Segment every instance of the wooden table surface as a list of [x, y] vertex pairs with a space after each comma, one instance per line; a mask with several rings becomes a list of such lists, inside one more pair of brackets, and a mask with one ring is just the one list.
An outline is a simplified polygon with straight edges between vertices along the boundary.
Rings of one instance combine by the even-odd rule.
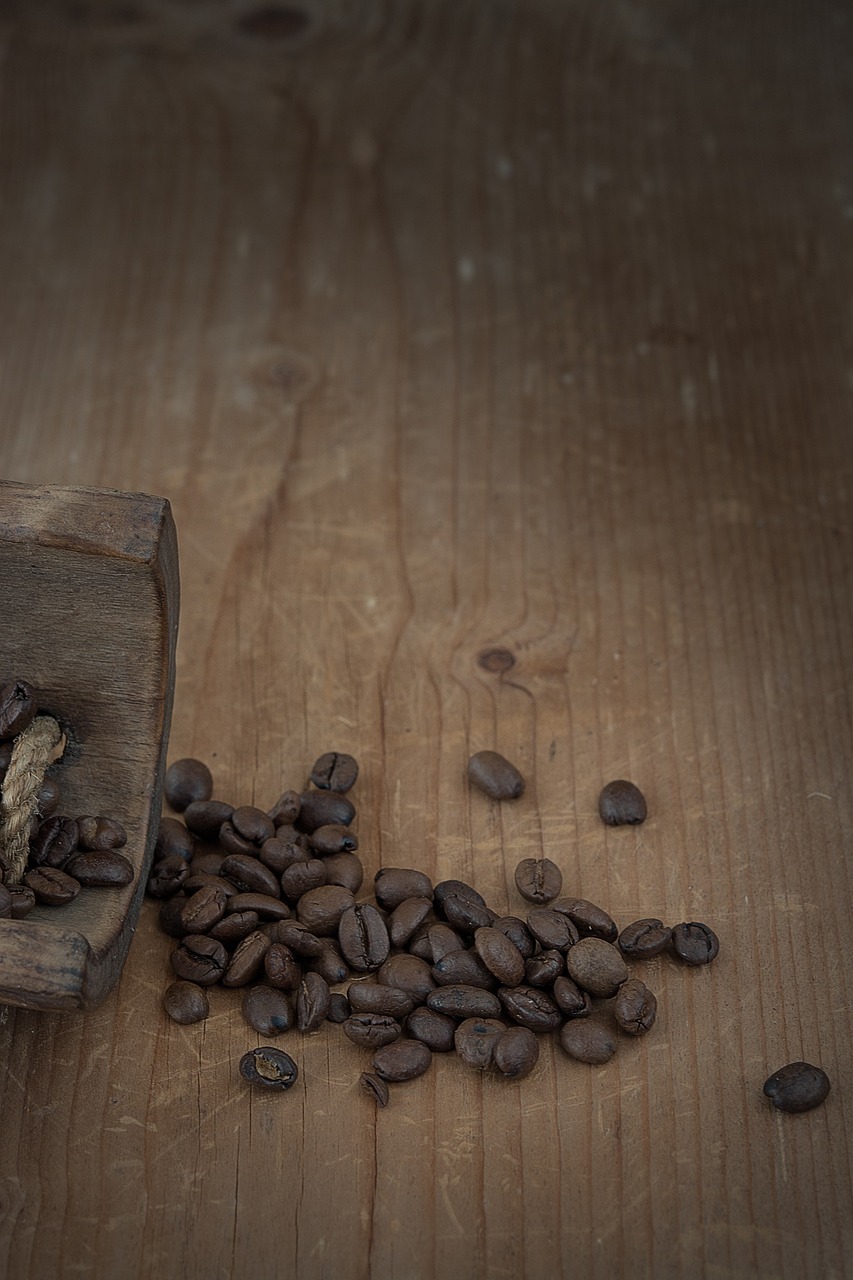
[[[601, 902], [622, 925], [640, 915], [707, 920], [722, 939], [718, 962], [697, 971], [660, 958], [645, 967], [661, 1006], [657, 1027], [597, 1069], [571, 1062], [550, 1039], [527, 1082], [483, 1078], [445, 1057], [378, 1113], [356, 1084], [365, 1059], [336, 1029], [286, 1039], [301, 1068], [300, 1085], [282, 1097], [252, 1095], [236, 1074], [239, 1055], [257, 1043], [232, 992], [216, 991], [209, 1021], [182, 1029], [160, 1010], [170, 948], [148, 903], [117, 991], [92, 1014], [0, 1013], [0, 1265], [12, 1277], [404, 1277], [838, 1277], [853, 1274], [850, 777], [853, 184], [853, 13], [841, 2], [664, 0], [315, 0], [261, 13], [244, 4], [13, 0], [0, 12], [0, 475], [19, 481], [105, 486], [164, 495], [172, 501], [181, 551], [182, 613], [170, 758], [196, 754], [212, 764], [219, 798], [268, 806], [328, 748], [360, 758], [357, 829], [369, 882], [382, 864], [470, 880], [500, 912], [522, 910], [511, 876], [520, 857], [548, 855], [562, 867], [566, 891]], [[824, 1066], [834, 1085], [825, 1107], [801, 1117], [775, 1113], [760, 1091], [769, 1071], [800, 1057]], [[501, 807], [466, 786], [466, 758], [481, 747], [503, 750], [527, 775], [526, 796]], [[650, 801], [644, 827], [606, 830], [596, 814], [599, 786], [612, 777], [634, 778]], [[498, 649], [507, 669], [490, 671], [481, 654]]]

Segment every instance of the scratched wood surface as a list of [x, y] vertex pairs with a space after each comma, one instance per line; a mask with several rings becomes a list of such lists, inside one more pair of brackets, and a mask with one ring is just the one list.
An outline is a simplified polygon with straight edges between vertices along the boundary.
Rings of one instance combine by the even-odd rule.
[[[160, 1013], [169, 945], [145, 910], [117, 993], [91, 1015], [1, 1011], [0, 1267], [18, 1277], [424, 1277], [678, 1276], [842, 1277], [853, 1269], [850, 881], [851, 394], [853, 16], [843, 3], [548, 0], [305, 0], [299, 10], [254, 12], [245, 4], [20, 0], [0, 11], [0, 475], [13, 480], [122, 487], [169, 497], [179, 530], [183, 600], [171, 753], [208, 759], [221, 798], [268, 805], [328, 747], [360, 757], [358, 830], [367, 871], [401, 863], [473, 881], [499, 910], [519, 910], [510, 875], [520, 857], [544, 853], [562, 866], [567, 890], [602, 902], [622, 925], [639, 914], [709, 921], [722, 939], [718, 963], [694, 972], [661, 958], [646, 967], [662, 1008], [657, 1029], [600, 1069], [580, 1068], [547, 1043], [534, 1076], [509, 1087], [443, 1059], [377, 1114], [355, 1085], [363, 1059], [336, 1030], [290, 1041], [302, 1081], [285, 1097], [251, 1096], [237, 1078], [237, 1058], [254, 1043], [234, 995], [216, 991], [207, 1023], [180, 1029]], [[826, 1107], [800, 1118], [774, 1114], [760, 1093], [768, 1072], [799, 1057], [822, 1064], [834, 1082]], [[465, 759], [484, 746], [504, 750], [528, 775], [526, 797], [502, 809], [466, 788]], [[651, 815], [639, 830], [604, 830], [595, 811], [600, 784], [625, 775], [643, 786]], [[478, 662], [485, 649], [505, 650], [513, 665], [491, 672]]]

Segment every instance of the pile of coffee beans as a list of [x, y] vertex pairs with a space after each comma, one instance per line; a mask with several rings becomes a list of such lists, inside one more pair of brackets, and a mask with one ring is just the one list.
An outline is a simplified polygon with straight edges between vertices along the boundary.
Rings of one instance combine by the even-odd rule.
[[[8, 863], [0, 856], [0, 918], [23, 919], [36, 905], [61, 906], [75, 899], [83, 887], [122, 887], [132, 882], [134, 874], [132, 863], [117, 851], [126, 844], [127, 836], [122, 824], [114, 818], [101, 815], [83, 815], [72, 817], [60, 814], [61, 796], [59, 785], [52, 774], [46, 774], [38, 793], [36, 812], [32, 819], [27, 866], [19, 881], [13, 880]], [[0, 688], [0, 787], [4, 781], [11, 762], [16, 739], [31, 725], [39, 711], [37, 691], [26, 680], [15, 678], [4, 682]]]

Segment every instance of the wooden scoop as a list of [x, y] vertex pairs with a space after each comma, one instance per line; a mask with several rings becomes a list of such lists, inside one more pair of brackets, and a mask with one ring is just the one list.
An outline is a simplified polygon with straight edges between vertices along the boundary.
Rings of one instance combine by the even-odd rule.
[[0, 483], [0, 672], [27, 680], [37, 690], [40, 709], [56, 717], [67, 736], [63, 762], [52, 771], [61, 790], [60, 814], [106, 814], [118, 819], [128, 832], [124, 853], [135, 867], [134, 881], [125, 888], [85, 888], [65, 907], [38, 906], [23, 920], [0, 919], [0, 1002], [43, 1009], [86, 1009], [100, 1003], [119, 978], [139, 913], [157, 833], [174, 686], [174, 661], [179, 609], [178, 548], [169, 503], [160, 497], [92, 489]]

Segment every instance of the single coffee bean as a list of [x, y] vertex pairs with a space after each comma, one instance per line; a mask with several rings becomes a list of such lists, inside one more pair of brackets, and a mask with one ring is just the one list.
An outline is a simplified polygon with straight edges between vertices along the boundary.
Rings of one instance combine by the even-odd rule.
[[434, 900], [440, 912], [451, 926], [465, 933], [473, 933], [477, 928], [489, 926], [498, 918], [496, 913], [489, 908], [480, 894], [470, 886], [461, 881], [451, 880], [438, 883], [433, 892]]
[[322, 940], [310, 931], [306, 925], [293, 921], [289, 921], [278, 926], [275, 940], [283, 943], [287, 946], [297, 955], [303, 958], [316, 958], [322, 953], [323, 947]]
[[125, 856], [113, 850], [80, 853], [73, 855], [64, 865], [65, 871], [76, 879], [83, 887], [120, 887], [132, 883], [134, 876], [133, 866]]
[[439, 987], [430, 994], [427, 999], [428, 1008], [459, 1020], [467, 1018], [499, 1018], [501, 1010], [501, 1003], [493, 992], [476, 987], [464, 985]]
[[203, 888], [212, 887], [218, 889], [226, 901], [230, 898], [237, 895], [237, 890], [233, 883], [216, 874], [194, 870], [196, 859], [189, 866], [190, 875], [182, 882], [182, 890], [189, 897]]
[[330, 997], [330, 1006], [327, 1015], [327, 1020], [336, 1024], [342, 1024], [350, 1016], [351, 1010], [346, 996], [340, 992], [331, 992]]
[[273, 821], [276, 827], [293, 824], [299, 815], [300, 807], [300, 798], [298, 793], [291, 788], [283, 792], [274, 806], [268, 811], [268, 815]]
[[493, 927], [505, 934], [516, 947], [526, 961], [536, 953], [536, 942], [524, 922], [516, 916], [498, 917], [493, 923]]
[[341, 915], [338, 930], [339, 945], [344, 958], [353, 970], [360, 973], [373, 972], [388, 958], [390, 947], [388, 932], [383, 919], [375, 907], [368, 904], [356, 904], [346, 909]]
[[506, 1029], [505, 1025], [498, 1020], [492, 1019], [469, 1018], [460, 1023], [455, 1031], [454, 1042], [457, 1054], [466, 1065], [474, 1069], [486, 1070], [492, 1066], [496, 1044]]
[[388, 921], [388, 930], [392, 946], [396, 948], [404, 948], [416, 931], [426, 920], [432, 909], [432, 901], [428, 898], [409, 898], [395, 908]]
[[657, 918], [647, 918], [635, 921], [625, 927], [618, 937], [618, 945], [624, 956], [634, 959], [642, 959], [654, 957], [666, 950], [670, 945], [672, 930]]
[[330, 991], [328, 983], [318, 974], [310, 971], [304, 974], [296, 994], [296, 1019], [298, 1029], [303, 1032], [316, 1030], [326, 1018], [330, 1007]]
[[345, 753], [329, 752], [320, 756], [313, 765], [309, 780], [317, 787], [323, 790], [329, 790], [342, 794], [349, 791], [356, 782], [358, 775], [358, 764], [354, 757]]
[[432, 963], [436, 964], [451, 953], [466, 950], [466, 944], [460, 934], [448, 925], [441, 923], [430, 926], [427, 934], [431, 955]]
[[384, 1080], [391, 1082], [399, 1082], [411, 1080], [425, 1073], [431, 1064], [432, 1054], [423, 1042], [410, 1039], [400, 1039], [379, 1049], [374, 1056], [373, 1063], [374, 1072]]
[[259, 917], [255, 911], [245, 910], [224, 915], [222, 919], [210, 928], [208, 935], [227, 946], [231, 946], [258, 929]]
[[326, 875], [325, 883], [345, 888], [354, 894], [358, 892], [362, 885], [364, 877], [363, 865], [357, 855], [350, 853], [341, 853], [328, 856], [322, 859]]
[[316, 829], [308, 837], [311, 848], [321, 856], [337, 854], [344, 852], [354, 852], [358, 847], [358, 837], [344, 825], [336, 824], [327, 824]]
[[782, 1067], [768, 1078], [763, 1087], [763, 1091], [777, 1109], [790, 1113], [801, 1113], [811, 1110], [824, 1102], [830, 1091], [830, 1081], [826, 1073], [820, 1068], [799, 1060]]
[[94, 816], [77, 816], [77, 821], [79, 837], [78, 846], [83, 851], [102, 851], [123, 847], [127, 842], [127, 834], [125, 828], [116, 819], [102, 815]]
[[164, 791], [167, 802], [174, 810], [183, 811], [193, 802], [209, 801], [213, 792], [213, 780], [210, 770], [202, 761], [192, 758], [185, 758], [173, 762], [167, 769], [164, 780]]
[[587, 992], [581, 990], [573, 980], [565, 976], [560, 976], [553, 982], [552, 995], [554, 1000], [566, 1018], [571, 1018], [588, 1016], [592, 1010], [591, 998]]
[[433, 922], [429, 919], [418, 927], [410, 939], [406, 947], [408, 953], [422, 959], [431, 966], [433, 957], [429, 939], [429, 932]]
[[374, 892], [377, 902], [387, 910], [392, 911], [408, 898], [423, 897], [433, 900], [433, 886], [431, 880], [423, 873], [414, 869], [386, 867], [380, 869], [376, 874], [374, 882]]
[[224, 802], [209, 799], [189, 803], [183, 811], [183, 818], [187, 828], [194, 834], [206, 841], [217, 841], [222, 824], [230, 820], [234, 807]]
[[298, 1068], [293, 1059], [283, 1051], [265, 1046], [250, 1051], [241, 1058], [239, 1067], [241, 1075], [251, 1084], [282, 1091], [291, 1088], [298, 1078]]
[[547, 903], [558, 896], [562, 887], [562, 874], [556, 864], [547, 858], [526, 858], [519, 862], [515, 871], [515, 881], [519, 894], [529, 902], [540, 904]]
[[298, 920], [319, 936], [331, 936], [337, 934], [341, 917], [346, 909], [355, 905], [354, 895], [343, 887], [326, 885], [308, 891], [300, 897], [296, 908]]
[[349, 826], [355, 817], [356, 809], [346, 796], [332, 791], [317, 790], [302, 793], [300, 797], [300, 812], [294, 824], [298, 829], [309, 835], [322, 825], [333, 824]]
[[58, 807], [61, 799], [61, 792], [57, 782], [53, 777], [45, 776], [37, 793], [36, 812], [43, 818], [53, 815]]
[[179, 892], [174, 895], [162, 901], [158, 914], [158, 921], [160, 929], [170, 937], [183, 938], [185, 932], [182, 920], [182, 911], [187, 899], [183, 892]]
[[222, 980], [223, 987], [245, 987], [247, 983], [258, 977], [264, 965], [264, 959], [271, 945], [269, 938], [259, 928], [253, 933], [249, 933], [237, 943]]
[[281, 943], [271, 943], [264, 956], [263, 962], [267, 980], [270, 985], [281, 990], [294, 991], [298, 988], [302, 975], [302, 971], [290, 948]]
[[269, 986], [261, 984], [248, 988], [242, 999], [242, 1012], [246, 1021], [258, 1034], [266, 1036], [277, 1036], [290, 1029], [294, 1023], [294, 1014], [290, 1002], [284, 993]]
[[318, 956], [308, 959], [305, 967], [310, 971], [317, 973], [324, 978], [327, 983], [332, 986], [344, 981], [350, 976], [350, 970], [342, 956], [336, 941], [329, 937], [322, 937], [321, 942], [321, 949]]
[[399, 1020], [411, 1013], [415, 1005], [415, 999], [408, 992], [381, 984], [370, 982], [357, 982], [350, 985], [347, 991], [347, 996], [352, 1013], [372, 1013], [388, 1016]]
[[388, 1084], [379, 1076], [371, 1072], [363, 1072], [359, 1079], [360, 1086], [365, 1093], [372, 1098], [376, 1105], [384, 1108], [388, 1103], [390, 1095]]
[[487, 969], [477, 952], [472, 949], [450, 953], [432, 967], [432, 976], [438, 986], [467, 986], [476, 987], [489, 991], [495, 990], [499, 984], [497, 979], [491, 971]]
[[223, 849], [230, 855], [240, 855], [248, 857], [257, 857], [259, 851], [257, 846], [251, 841], [239, 834], [230, 818], [222, 823], [218, 836], [218, 840]]
[[531, 910], [528, 914], [527, 924], [531, 933], [544, 949], [566, 952], [578, 942], [579, 936], [577, 929], [568, 916], [564, 915], [550, 907], [539, 907]]
[[642, 793], [633, 783], [623, 780], [617, 780], [609, 783], [603, 788], [599, 796], [599, 814], [604, 823], [614, 826], [643, 823], [647, 815], [646, 801]]
[[183, 1025], [189, 1025], [204, 1020], [209, 1014], [209, 999], [206, 991], [195, 983], [183, 980], [179, 980], [171, 983], [166, 989], [163, 998], [163, 1005], [166, 1012], [173, 1021]]
[[[223, 851], [204, 849], [197, 847], [189, 863], [190, 876], [193, 877], [200, 873], [221, 879], [221, 868], [226, 856]], [[234, 886], [228, 885], [235, 892]], [[229, 883], [223, 880], [222, 883]]]
[[677, 957], [685, 963], [692, 966], [698, 966], [710, 963], [719, 953], [719, 942], [717, 937], [707, 924], [696, 922], [677, 924], [672, 930], [671, 945]]
[[61, 867], [76, 849], [79, 841], [79, 829], [76, 821], [68, 816], [54, 815], [40, 822], [35, 836], [30, 841], [29, 863], [33, 866], [45, 865]]
[[614, 1001], [613, 1012], [618, 1026], [627, 1033], [636, 1036], [646, 1034], [652, 1027], [656, 1019], [657, 1007], [656, 997], [640, 979], [628, 979], [620, 988]]
[[281, 890], [279, 880], [270, 869], [262, 864], [257, 858], [241, 854], [230, 854], [223, 862], [220, 874], [232, 883], [242, 893], [257, 893], [266, 895], [272, 898], [279, 898]]
[[583, 899], [577, 898], [562, 897], [551, 903], [551, 909], [567, 916], [575, 926], [580, 937], [591, 936], [599, 937], [609, 942], [615, 942], [618, 934], [618, 927], [608, 913], [595, 904]]
[[523, 776], [513, 764], [500, 754], [493, 751], [485, 750], [476, 753], [470, 757], [467, 770], [469, 781], [493, 799], [498, 800], [514, 799], [522, 796], [525, 786]]
[[508, 1014], [514, 1021], [536, 1033], [542, 1033], [557, 1029], [562, 1023], [561, 1012], [551, 997], [543, 990], [527, 986], [519, 986], [512, 988], [502, 988], [497, 992], [500, 1003]]
[[12, 884], [5, 887], [10, 896], [10, 914], [12, 919], [25, 919], [36, 906], [35, 894], [28, 886], [20, 884]]
[[577, 1060], [593, 1065], [602, 1064], [610, 1059], [616, 1051], [616, 1041], [608, 1029], [601, 1023], [593, 1018], [582, 1018], [568, 1021], [563, 1026], [559, 1037], [561, 1046], [568, 1055]]
[[406, 1035], [425, 1043], [432, 1052], [450, 1052], [454, 1047], [455, 1030], [457, 1025], [456, 1020], [424, 1006], [419, 1006], [412, 1011], [406, 1020]]
[[492, 927], [483, 927], [474, 932], [474, 945], [477, 953], [485, 966], [498, 980], [504, 986], [517, 986], [523, 981], [525, 973], [525, 961], [518, 949], [504, 933]]
[[204, 934], [223, 918], [228, 895], [217, 885], [212, 883], [198, 889], [188, 897], [182, 912], [182, 921], [185, 934]]
[[13, 905], [12, 896], [9, 890], [5, 884], [0, 884], [0, 919], [8, 919], [12, 918], [12, 909]]
[[541, 952], [525, 962], [524, 984], [539, 988], [549, 988], [564, 973], [565, 959], [563, 953], [555, 949], [550, 949]]
[[309, 853], [301, 842], [303, 838], [298, 836], [294, 833], [292, 838], [276, 835], [263, 842], [258, 853], [259, 861], [279, 877], [292, 865], [309, 861]]
[[81, 892], [79, 882], [59, 868], [43, 866], [26, 871], [23, 877], [24, 885], [32, 890], [38, 903], [51, 906], [61, 906], [71, 901]]
[[280, 881], [282, 893], [289, 902], [296, 903], [306, 894], [327, 884], [327, 870], [324, 860], [313, 858], [306, 861], [295, 861], [282, 872]]
[[290, 909], [286, 904], [278, 899], [264, 893], [246, 892], [238, 892], [228, 898], [226, 904], [226, 914], [233, 914], [245, 911], [256, 911], [261, 921], [287, 921], [290, 916]]
[[386, 1015], [367, 1013], [354, 1013], [342, 1025], [342, 1029], [350, 1040], [361, 1047], [375, 1050], [398, 1039], [402, 1033], [400, 1025], [396, 1020]]
[[379, 984], [399, 989], [411, 995], [416, 1003], [424, 1001], [436, 985], [429, 965], [421, 959], [409, 954], [391, 955], [377, 971], [376, 977]]
[[275, 825], [265, 812], [253, 806], [241, 806], [234, 809], [231, 815], [230, 821], [235, 831], [245, 839], [258, 846], [275, 835]]
[[622, 955], [614, 945], [596, 937], [586, 937], [578, 941], [568, 952], [566, 962], [568, 974], [581, 988], [596, 997], [610, 998], [628, 978], [628, 970]]
[[494, 1066], [505, 1079], [522, 1079], [529, 1075], [538, 1062], [539, 1054], [539, 1042], [534, 1032], [524, 1026], [517, 1026], [504, 1029], [494, 1046]]
[[37, 714], [38, 706], [35, 690], [27, 681], [16, 678], [8, 681], [0, 687], [0, 739], [12, 739], [27, 729]]
[[173, 971], [177, 977], [205, 986], [212, 985], [220, 981], [226, 970], [228, 963], [228, 954], [221, 943], [204, 935], [189, 935], [183, 941], [171, 954], [170, 958]]

